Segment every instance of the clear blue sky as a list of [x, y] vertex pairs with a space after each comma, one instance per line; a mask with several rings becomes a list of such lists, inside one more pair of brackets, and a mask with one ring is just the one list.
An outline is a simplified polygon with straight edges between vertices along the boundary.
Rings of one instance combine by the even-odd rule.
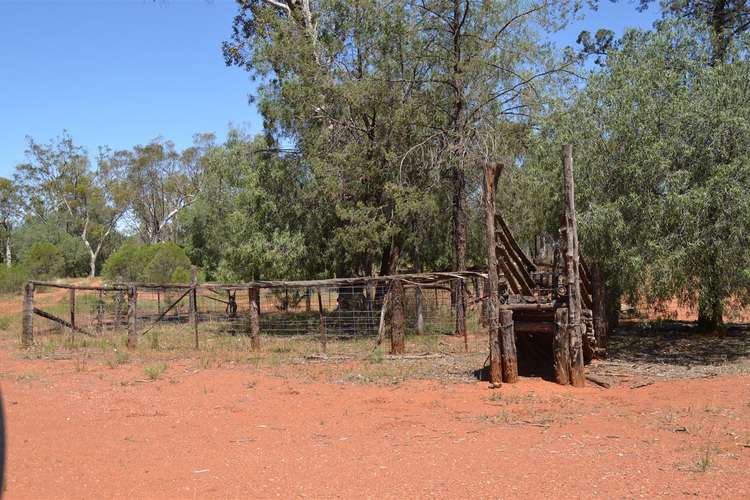
[[[25, 135], [45, 142], [67, 129], [76, 141], [93, 152], [102, 144], [118, 149], [144, 143], [160, 135], [174, 141], [180, 149], [190, 144], [193, 133], [214, 132], [223, 137], [230, 123], [258, 132], [262, 125], [254, 107], [248, 104], [248, 95], [254, 91], [247, 74], [238, 68], [225, 66], [220, 48], [221, 42], [229, 37], [236, 6], [232, 0], [156, 0], [113, 1], [109, 0], [0, 0], [0, 175], [9, 176], [16, 164], [24, 161]], [[650, 26], [657, 14], [655, 7], [645, 13], [637, 13], [632, 1], [622, 0], [615, 4], [603, 1], [598, 12], [590, 12], [552, 39], [561, 46], [574, 45], [578, 32], [606, 27], [620, 33], [628, 26]]]

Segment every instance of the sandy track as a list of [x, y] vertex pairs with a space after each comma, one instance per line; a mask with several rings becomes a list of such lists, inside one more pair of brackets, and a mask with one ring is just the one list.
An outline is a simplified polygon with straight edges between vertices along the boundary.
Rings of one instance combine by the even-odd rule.
[[576, 390], [535, 379], [522, 379], [519, 384], [490, 392], [484, 383], [442, 385], [431, 382], [412, 382], [393, 387], [347, 384], [306, 383], [303, 379], [280, 378], [247, 366], [196, 371], [194, 361], [172, 362], [160, 380], [145, 383], [142, 365], [123, 366], [113, 369], [95, 364], [77, 372], [74, 361], [27, 361], [7, 347], [0, 351], [9, 436], [7, 498], [68, 498], [413, 497], [615, 497], [700, 495], [706, 497], [749, 498], [750, 490], [750, 375], [664, 382], [644, 387]]

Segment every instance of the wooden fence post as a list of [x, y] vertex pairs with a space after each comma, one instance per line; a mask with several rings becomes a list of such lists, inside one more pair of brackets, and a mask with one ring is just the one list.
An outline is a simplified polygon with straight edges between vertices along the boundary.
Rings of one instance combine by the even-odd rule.
[[22, 319], [22, 329], [21, 342], [23, 347], [27, 348], [32, 346], [34, 342], [33, 335], [33, 314], [34, 282], [26, 282], [24, 289], [23, 316]]
[[555, 326], [553, 340], [553, 358], [555, 377], [557, 384], [566, 385], [570, 384], [570, 352], [569, 348], [570, 344], [568, 322], [568, 308], [558, 308], [555, 312]]
[[513, 310], [501, 310], [499, 315], [502, 361], [502, 378], [504, 383], [516, 383], [518, 380], [518, 367], [513, 315]]
[[76, 290], [73, 288], [69, 288], [69, 305], [70, 317], [71, 331], [71, 335], [74, 335], [75, 330], [76, 326]]
[[566, 257], [566, 263], [568, 294], [568, 327], [570, 331], [570, 383], [577, 387], [585, 387], [585, 380], [583, 350], [583, 331], [581, 319], [581, 294], [579, 274], [580, 262], [575, 203], [575, 190], [573, 172], [572, 145], [564, 145], [563, 150], [563, 165], [565, 200], [565, 213], [567, 240]]
[[311, 288], [307, 287], [305, 291], [305, 308], [306, 312], [310, 312], [311, 310]]
[[327, 352], [327, 335], [325, 321], [324, 311], [322, 303], [322, 292], [320, 286], [317, 289], [318, 300], [319, 314], [319, 331], [322, 347], [323, 354]]
[[197, 282], [197, 270], [196, 266], [191, 266], [191, 281], [190, 285], [191, 287], [189, 295], [189, 319], [194, 335], [194, 348], [199, 350], [198, 322], [197, 299], [197, 290], [196, 286]]
[[133, 349], [137, 347], [138, 340], [137, 325], [137, 288], [131, 285], [128, 290], [128, 308], [127, 312], [128, 324], [127, 348]]
[[494, 163], [484, 163], [483, 168], [484, 175], [483, 194], [486, 249], [488, 270], [488, 276], [485, 294], [487, 322], [488, 328], [490, 359], [490, 379], [491, 387], [500, 387], [502, 383], [501, 354], [501, 348], [499, 334], [499, 298], [498, 293], [499, 283], [495, 223], [495, 189], [497, 181], [502, 171], [502, 165]]
[[403, 285], [399, 279], [393, 281], [390, 292], [392, 293], [391, 302], [391, 354], [404, 354], [405, 350], [404, 325], [404, 313], [403, 300], [404, 290]]
[[102, 290], [99, 290], [97, 298], [96, 311], [96, 331], [97, 335], [101, 335], [103, 331], [103, 311], [104, 305], [103, 298], [103, 294]]
[[259, 351], [260, 347], [259, 304], [259, 288], [248, 288], [249, 312], [249, 332], [251, 347], [251, 351]]

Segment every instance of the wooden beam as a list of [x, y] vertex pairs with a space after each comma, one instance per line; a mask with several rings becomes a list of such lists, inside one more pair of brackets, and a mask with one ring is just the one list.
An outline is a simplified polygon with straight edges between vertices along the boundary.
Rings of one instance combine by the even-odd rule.
[[[483, 164], [484, 181], [483, 186], [483, 196], [486, 248], [488, 272], [486, 296], [487, 295], [486, 308], [488, 331], [490, 371], [489, 375], [491, 387], [496, 388], [502, 386], [502, 372], [501, 349], [499, 334], [499, 281], [496, 234], [495, 228], [496, 192], [496, 185], [503, 168], [502, 164], [488, 162]], [[505, 276], [509, 281], [513, 278], [509, 274]]]
[[34, 300], [34, 292], [35, 286], [33, 282], [30, 281], [25, 284], [24, 290], [23, 313], [22, 322], [21, 343], [24, 348], [32, 347], [34, 342], [33, 331], [33, 320], [34, 308], [33, 304]]
[[581, 310], [582, 306], [580, 280], [579, 276], [580, 260], [575, 203], [575, 187], [573, 169], [572, 146], [567, 144], [563, 148], [563, 168], [565, 199], [565, 215], [567, 240], [566, 255], [566, 263], [568, 294], [568, 326], [570, 330], [570, 383], [577, 387], [585, 387], [585, 380], [583, 350], [583, 335], [581, 317]]
[[75, 331], [89, 336], [94, 336], [90, 332], [78, 327], [74, 327], [70, 322], [58, 317], [57, 316], [42, 310], [35, 307], [33, 309], [33, 313], [39, 316], [59, 324], [65, 327]]
[[518, 366], [515, 335], [514, 331], [513, 310], [502, 310], [499, 315], [502, 358], [502, 374], [504, 383], [516, 383], [518, 380]]
[[568, 322], [568, 308], [558, 308], [555, 314], [555, 326], [553, 340], [553, 363], [555, 378], [558, 384], [565, 385], [570, 385], [570, 344]]
[[128, 324], [127, 348], [133, 349], [137, 347], [138, 340], [137, 325], [137, 288], [133, 286], [128, 289], [128, 308], [127, 312]]
[[391, 299], [391, 354], [405, 354], [404, 311], [404, 290], [403, 285], [400, 280], [394, 280], [391, 286], [390, 293], [392, 294]]

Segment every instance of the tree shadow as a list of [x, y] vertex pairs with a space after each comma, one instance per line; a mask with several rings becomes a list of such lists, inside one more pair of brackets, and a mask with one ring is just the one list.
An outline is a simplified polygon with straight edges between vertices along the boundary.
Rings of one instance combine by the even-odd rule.
[[623, 325], [610, 335], [608, 350], [610, 360], [638, 363], [682, 365], [715, 365], [750, 357], [750, 324], [728, 324], [723, 335], [707, 335], [698, 331], [695, 323], [679, 321], [663, 321], [648, 323], [633, 323]]

